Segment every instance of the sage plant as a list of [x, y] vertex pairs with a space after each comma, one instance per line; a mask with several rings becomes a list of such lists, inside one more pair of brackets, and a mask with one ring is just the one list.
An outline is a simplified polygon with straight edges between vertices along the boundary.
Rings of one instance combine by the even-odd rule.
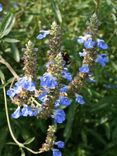
[[[33, 43], [30, 40], [26, 45], [24, 52], [24, 66], [23, 68], [24, 74], [22, 77], [18, 77], [14, 85], [7, 90], [7, 94], [11, 99], [12, 103], [16, 105], [16, 110], [10, 116], [15, 119], [22, 117], [34, 117], [38, 120], [42, 119], [46, 120], [51, 117], [52, 121], [52, 124], [48, 126], [47, 135], [45, 141], [36, 153], [33, 150], [29, 149], [28, 150], [33, 153], [36, 154], [44, 152], [51, 150], [53, 152], [53, 156], [61, 156], [62, 154], [61, 149], [65, 148], [64, 147], [64, 142], [56, 137], [57, 125], [61, 124], [65, 121], [66, 117], [65, 109], [72, 104], [72, 99], [75, 98], [77, 104], [82, 105], [86, 103], [86, 102], [83, 96], [80, 92], [81, 88], [86, 84], [86, 80], [90, 80], [90, 82], [96, 82], [93, 78], [93, 74], [92, 74], [95, 63], [99, 63], [103, 68], [109, 60], [106, 54], [100, 54], [99, 50], [107, 50], [108, 46], [103, 39], [98, 39], [98, 30], [99, 22], [95, 13], [90, 19], [90, 20], [87, 24], [87, 28], [83, 35], [77, 38], [77, 42], [83, 46], [83, 51], [78, 53], [82, 59], [82, 64], [78, 69], [76, 75], [73, 77], [68, 68], [62, 54], [61, 47], [61, 29], [59, 25], [55, 22], [52, 23], [50, 30], [41, 30], [39, 35], [37, 35], [38, 42], [46, 37], [49, 37], [49, 49], [47, 52], [48, 61], [46, 65], [46, 70], [44, 74], [37, 80], [37, 58]], [[27, 149], [27, 147], [23, 146], [21, 147]]]

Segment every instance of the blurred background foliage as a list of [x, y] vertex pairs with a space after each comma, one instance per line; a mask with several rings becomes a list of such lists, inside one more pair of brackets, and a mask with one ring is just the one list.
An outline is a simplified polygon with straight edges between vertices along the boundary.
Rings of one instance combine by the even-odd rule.
[[[106, 67], [102, 68], [98, 65], [95, 66], [94, 71], [95, 78], [97, 82], [93, 84], [89, 82], [81, 91], [85, 98], [86, 102], [85, 106], [79, 106], [73, 102], [71, 106], [66, 110], [67, 114], [67, 119], [64, 124], [58, 126], [57, 138], [61, 140], [65, 140], [65, 148], [63, 151], [63, 156], [117, 156], [117, 1], [115, 0], [0, 0], [3, 5], [3, 12], [0, 13], [0, 55], [11, 64], [14, 69], [19, 75], [23, 74], [22, 70], [23, 64], [23, 49], [28, 40], [31, 40], [35, 45], [38, 55], [38, 77], [44, 73], [46, 60], [46, 53], [48, 49], [48, 38], [40, 41], [36, 39], [36, 37], [41, 29], [49, 29], [53, 21], [57, 21], [62, 27], [62, 50], [70, 55], [71, 60], [70, 69], [74, 76], [81, 62], [78, 52], [82, 50], [82, 47], [77, 44], [76, 39], [78, 36], [82, 34], [86, 27], [86, 22], [95, 11], [98, 12], [98, 16], [100, 21], [99, 33], [99, 37], [104, 39], [108, 43], [109, 47], [108, 53], [110, 60]], [[50, 121], [38, 120], [34, 118], [24, 118], [15, 120], [11, 119], [13, 130], [17, 138], [22, 142], [26, 141], [27, 145], [33, 138], [33, 142], [28, 146], [34, 149], [38, 149], [44, 141], [46, 134], [47, 127]], [[9, 133], [5, 115], [3, 94], [2, 91], [2, 86], [0, 83], [0, 156], [30, 156], [34, 155], [26, 151], [21, 151], [17, 146], [13, 144], [13, 141]], [[0, 74], [5, 76], [7, 82], [9, 83], [12, 76], [8, 69], [3, 65], [0, 64]], [[9, 112], [11, 114], [15, 108], [8, 98]], [[51, 156], [51, 152], [46, 153], [40, 155], [44, 156]], [[7, 88], [10, 87], [8, 83]]]

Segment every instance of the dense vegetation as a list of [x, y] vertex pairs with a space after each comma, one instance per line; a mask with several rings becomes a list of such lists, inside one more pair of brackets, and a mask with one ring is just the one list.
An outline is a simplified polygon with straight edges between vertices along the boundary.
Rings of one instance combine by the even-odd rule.
[[[59, 126], [58, 125], [57, 137], [65, 141], [65, 147], [63, 151], [63, 156], [117, 156], [117, 58], [117, 5], [117, 1], [113, 0], [40, 0], [9, 0], [11, 1], [1, 0], [3, 7], [3, 11], [0, 12], [0, 55], [11, 65], [18, 75], [22, 75], [23, 61], [23, 54], [26, 43], [30, 40], [34, 43], [38, 54], [38, 77], [45, 72], [45, 64], [47, 60], [46, 53], [48, 49], [48, 39], [42, 40], [37, 40], [36, 37], [42, 29], [46, 30], [50, 28], [53, 21], [55, 21], [62, 27], [62, 49], [69, 54], [71, 61], [69, 68], [74, 76], [81, 62], [81, 58], [79, 57], [79, 53], [83, 48], [77, 43], [76, 39], [85, 32], [86, 23], [94, 12], [97, 12], [100, 23], [98, 35], [99, 37], [104, 39], [109, 46], [107, 53], [109, 57], [109, 62], [104, 68], [97, 64], [94, 68], [94, 76], [97, 83], [87, 83], [86, 85], [81, 91], [87, 104], [77, 107], [74, 101], [69, 108], [66, 109], [67, 114], [67, 118], [65, 122]], [[15, 120], [11, 118], [12, 126], [16, 137], [22, 142], [34, 137], [36, 139], [28, 146], [34, 149], [38, 149], [45, 139], [47, 127], [51, 120], [38, 120], [35, 118], [23, 118]], [[20, 156], [22, 151], [14, 144], [9, 132], [5, 114], [3, 93], [2, 88], [2, 84], [0, 84], [0, 156]], [[0, 64], [0, 75], [6, 79], [6, 88], [8, 89], [11, 81], [12, 75], [6, 67], [2, 64]], [[9, 114], [11, 114], [15, 108], [8, 97]], [[21, 155], [24, 156], [24, 151], [26, 156], [31, 156], [31, 153], [24, 150]], [[51, 155], [51, 151], [40, 155]]]

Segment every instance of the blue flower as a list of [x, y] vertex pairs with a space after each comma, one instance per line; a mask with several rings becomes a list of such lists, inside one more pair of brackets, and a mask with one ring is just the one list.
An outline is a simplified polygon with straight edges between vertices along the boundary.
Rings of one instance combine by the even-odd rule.
[[83, 104], [85, 103], [83, 96], [82, 96], [78, 94], [74, 95], [76, 96], [76, 102], [77, 102], [82, 105]]
[[35, 91], [36, 87], [35, 89], [35, 83], [31, 81], [33, 80], [26, 78], [28, 77], [23, 77], [19, 79], [15, 84], [16, 87], [21, 87], [23, 89], [30, 91]]
[[56, 100], [55, 105], [56, 108], [60, 106], [60, 100]]
[[60, 150], [58, 149], [54, 149], [52, 150], [53, 152], [53, 156], [62, 156], [62, 154]]
[[63, 78], [67, 79], [68, 81], [72, 81], [72, 76], [70, 72], [68, 72], [66, 68], [62, 71], [62, 74]]
[[45, 73], [40, 79], [41, 83], [40, 81], [40, 85], [43, 87], [47, 87], [51, 89], [53, 89], [58, 85], [57, 80], [53, 75], [49, 73]]
[[85, 41], [83, 36], [79, 36], [79, 38], [77, 40], [78, 43], [83, 44]]
[[68, 86], [64, 85], [64, 86], [60, 88], [60, 92], [62, 93], [63, 92], [67, 92], [68, 90]]
[[72, 103], [71, 102], [68, 98], [69, 97], [64, 96], [60, 96], [59, 100], [60, 98], [60, 104], [64, 106], [68, 106]]
[[63, 123], [65, 120], [65, 114], [64, 110], [58, 109], [54, 111], [54, 115], [52, 116], [54, 119], [55, 123]]
[[38, 97], [38, 99], [42, 102], [44, 102], [44, 100], [47, 94], [47, 91], [44, 90]]
[[106, 44], [104, 40], [100, 39], [97, 39], [97, 47], [103, 49], [104, 50], [108, 49], [108, 45]]
[[21, 111], [22, 116], [26, 117], [29, 116], [33, 116], [33, 112], [31, 108], [30, 106], [29, 108], [29, 106], [25, 104], [24, 106], [23, 104], [23, 107]]
[[83, 64], [83, 66], [79, 68], [79, 71], [82, 73], [88, 73], [89, 71], [89, 69], [88, 64]]
[[93, 47], [97, 44], [93, 41], [92, 42], [92, 38], [89, 38], [88, 40], [84, 42], [84, 46], [86, 49], [90, 49], [95, 48]]
[[7, 95], [12, 98], [13, 97], [14, 97], [16, 93], [15, 92], [14, 88], [10, 88], [7, 92]]
[[35, 91], [36, 87], [35, 89], [35, 83], [30, 80], [28, 80], [24, 82], [23, 87], [25, 90], [31, 91]]
[[60, 148], [64, 148], [64, 142], [62, 141], [57, 141], [56, 143], [55, 141], [55, 145], [59, 146], [57, 147]]
[[85, 51], [81, 52], [79, 52], [80, 57], [83, 57], [87, 55], [87, 52]]
[[103, 68], [105, 66], [108, 61], [109, 63], [109, 59], [106, 54], [99, 54], [96, 59], [97, 64], [98, 62]]
[[36, 38], [40, 40], [46, 37], [50, 32], [49, 30], [42, 30], [39, 32], [41, 32]]
[[1, 2], [0, 4], [0, 12], [4, 11], [3, 10], [3, 6]]
[[37, 116], [42, 110], [42, 108], [35, 108], [33, 111], [33, 116]]
[[24, 83], [28, 80], [27, 79], [26, 77], [23, 77], [19, 79], [15, 84], [15, 86], [16, 86], [19, 87], [17, 86], [23, 87]]
[[11, 114], [11, 117], [15, 119], [19, 118], [22, 114], [21, 113], [20, 107], [18, 106], [14, 113]]

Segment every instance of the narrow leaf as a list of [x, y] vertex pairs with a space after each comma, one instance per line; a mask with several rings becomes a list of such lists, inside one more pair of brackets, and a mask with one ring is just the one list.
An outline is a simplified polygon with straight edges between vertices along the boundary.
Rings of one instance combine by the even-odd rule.
[[35, 139], [35, 137], [31, 137], [33, 138], [28, 138], [30, 139], [26, 140], [24, 144], [26, 145], [32, 143]]

